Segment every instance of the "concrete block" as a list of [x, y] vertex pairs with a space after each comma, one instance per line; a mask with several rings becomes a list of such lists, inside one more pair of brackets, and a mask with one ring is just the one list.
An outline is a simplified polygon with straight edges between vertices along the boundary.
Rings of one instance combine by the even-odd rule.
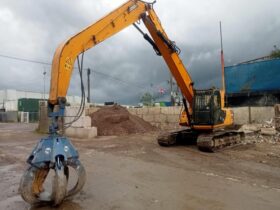
[[[79, 128], [86, 128], [91, 127], [91, 118], [89, 116], [85, 116], [86, 112], [89, 112], [85, 110], [89, 110], [90, 109], [85, 109], [79, 119], [80, 120], [75, 121], [72, 125], [72, 127]], [[64, 119], [65, 123], [69, 123], [73, 121], [77, 115], [79, 110], [79, 107], [77, 106], [69, 106], [71, 107], [66, 107], [65, 112], [65, 117]]]
[[249, 122], [249, 111], [248, 107], [239, 107], [237, 108], [230, 108], [233, 110], [234, 114], [234, 123], [240, 125], [244, 124], [248, 124]]
[[280, 104], [276, 104], [274, 107], [275, 113], [275, 117], [280, 117]]
[[250, 123], [250, 119], [251, 121], [251, 123], [264, 123], [265, 121], [269, 121], [274, 118], [275, 112], [274, 108], [272, 107], [239, 107], [237, 108], [230, 108], [233, 110], [234, 114], [235, 124], [245, 124]]
[[173, 107], [161, 107], [161, 113], [163, 114], [170, 115], [174, 114], [174, 110]]
[[162, 130], [166, 130], [167, 129], [168, 131], [169, 127], [169, 124], [167, 123], [161, 123], [160, 126], [161, 131]]
[[275, 117], [275, 112], [273, 107], [251, 107], [251, 116], [252, 122], [257, 123], [264, 123], [265, 121], [269, 121]]
[[149, 112], [147, 113], [154, 115], [162, 113], [161, 112], [161, 108], [159, 107], [151, 107], [153, 108], [149, 108]]
[[70, 137], [76, 138], [89, 139], [93, 138], [97, 136], [97, 129], [96, 127], [84, 128], [79, 128], [71, 127], [67, 129], [66, 128], [65, 134]]
[[144, 115], [148, 114], [149, 110], [149, 108], [147, 107], [143, 107], [142, 110], [142, 114]]
[[148, 108], [146, 107], [142, 107], [144, 108], [138, 108], [136, 109], [136, 113], [137, 115], [141, 115], [148, 114]]
[[175, 107], [173, 108], [174, 110], [174, 114], [179, 115], [180, 115], [183, 110], [182, 107]]
[[154, 121], [157, 123], [161, 123], [162, 121], [162, 115], [161, 114], [158, 114], [154, 115]]
[[154, 122], [154, 116], [152, 115], [143, 115], [143, 119], [148, 122]]
[[[73, 117], [73, 118], [78, 114], [79, 108], [78, 106], [67, 106], [65, 110], [65, 116], [69, 116], [69, 118]], [[85, 116], [85, 110], [84, 110], [81, 116]]]
[[88, 128], [86, 127], [91, 127], [91, 117], [87, 116], [85, 116], [83, 120], [83, 127]]
[[259, 124], [245, 124], [238, 130], [242, 131], [247, 134], [248, 133], [252, 133], [261, 131], [261, 126], [263, 125]]
[[137, 108], [136, 110], [136, 114], [139, 115], [143, 115], [143, 108]]
[[280, 132], [280, 117], [275, 117], [275, 126], [276, 130]]
[[130, 114], [135, 115], [137, 115], [137, 110], [134, 108], [129, 108], [128, 110]]
[[160, 116], [161, 120], [160, 118], [160, 123], [168, 123], [167, 116], [168, 115], [165, 115], [161, 114]]
[[179, 118], [178, 115], [172, 114], [174, 115], [168, 115], [167, 117], [167, 121], [170, 123], [174, 123], [179, 122]]
[[156, 123], [158, 122], [154, 123], [153, 122], [153, 126], [158, 127], [156, 128], [160, 128], [160, 123]]
[[160, 129], [163, 130], [170, 130], [168, 131], [173, 130], [177, 130], [175, 129], [179, 126], [178, 125], [177, 123], [161, 123], [160, 125]]
[[90, 107], [86, 109], [85, 110], [85, 115], [87, 116], [92, 114], [100, 109], [99, 107]]
[[171, 123], [170, 125], [169, 123], [170, 129], [174, 130], [178, 130], [179, 128], [179, 127], [178, 123]]
[[82, 116], [78, 119], [80, 120], [75, 121], [72, 125], [71, 127], [82, 128], [87, 128], [91, 127], [91, 118], [88, 116]]
[[[83, 128], [83, 121], [81, 119], [80, 117], [80, 119], [76, 121], [73, 123], [72, 123], [71, 127], [79, 128]], [[72, 122], [70, 121], [71, 122], [66, 122], [68, 123]]]
[[151, 122], [149, 123], [153, 126], [155, 126], [156, 123], [155, 122]]
[[261, 134], [266, 135], [267, 135], [271, 136], [276, 135], [277, 131], [273, 128], [261, 128]]
[[143, 119], [144, 117], [144, 115], [139, 115], [137, 114], [136, 116]]

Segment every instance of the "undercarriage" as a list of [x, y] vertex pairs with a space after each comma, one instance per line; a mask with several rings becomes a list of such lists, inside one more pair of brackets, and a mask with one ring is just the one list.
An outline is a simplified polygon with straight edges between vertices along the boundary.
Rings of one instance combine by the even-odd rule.
[[165, 132], [160, 134], [157, 139], [159, 145], [164, 146], [171, 146], [177, 144], [196, 144], [199, 149], [203, 151], [214, 152], [222, 149], [227, 148], [241, 144], [245, 138], [245, 133], [240, 131], [234, 130], [220, 130], [209, 132], [205, 132], [197, 131], [190, 129], [183, 130], [171, 132]]

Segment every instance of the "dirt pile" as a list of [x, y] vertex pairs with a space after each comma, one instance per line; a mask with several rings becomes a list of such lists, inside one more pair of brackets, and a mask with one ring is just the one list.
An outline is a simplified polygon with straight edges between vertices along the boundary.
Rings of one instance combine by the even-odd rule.
[[153, 126], [149, 123], [138, 117], [129, 113], [127, 109], [118, 105], [114, 105], [114, 106], [103, 107], [97, 111], [90, 115], [90, 116], [92, 120], [92, 126], [97, 127], [98, 135], [101, 136], [118, 135], [122, 135], [138, 133], [142, 133], [149, 132], [157, 130], [157, 128]]

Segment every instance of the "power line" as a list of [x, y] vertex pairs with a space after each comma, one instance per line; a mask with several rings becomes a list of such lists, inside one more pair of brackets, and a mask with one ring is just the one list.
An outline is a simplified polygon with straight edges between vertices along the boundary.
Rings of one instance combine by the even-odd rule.
[[39, 61], [37, 61], [29, 59], [22, 58], [11, 56], [0, 54], [0, 57], [2, 57], [10, 59], [22, 61], [27, 62], [40, 64], [47, 65], [51, 65], [50, 63]]
[[[123, 84], [131, 86], [132, 85], [140, 89], [145, 89], [147, 88], [141, 85], [128, 82], [116, 77], [114, 77], [105, 73], [94, 70], [92, 70], [93, 72], [103, 76], [104, 77], [120, 82]], [[47, 62], [39, 61], [36, 60], [23, 58], [12, 56], [0, 54], [0, 57], [6, 58], [14, 60], [26, 62], [40, 64], [44, 65], [48, 65], [51, 66], [52, 64]], [[77, 69], [77, 67], [73, 67], [76, 69]], [[87, 70], [86, 68], [82, 70]]]

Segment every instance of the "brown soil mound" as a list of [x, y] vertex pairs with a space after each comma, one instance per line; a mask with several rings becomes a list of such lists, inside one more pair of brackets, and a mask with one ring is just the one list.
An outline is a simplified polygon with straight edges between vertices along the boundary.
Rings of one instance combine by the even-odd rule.
[[104, 107], [92, 114], [91, 115], [92, 122], [92, 126], [97, 127], [98, 134], [99, 136], [120, 135], [130, 134], [137, 133], [143, 133], [157, 130], [157, 128], [156, 128], [149, 123], [138, 117], [129, 113], [127, 109], [118, 105], [113, 105], [115, 106]]

